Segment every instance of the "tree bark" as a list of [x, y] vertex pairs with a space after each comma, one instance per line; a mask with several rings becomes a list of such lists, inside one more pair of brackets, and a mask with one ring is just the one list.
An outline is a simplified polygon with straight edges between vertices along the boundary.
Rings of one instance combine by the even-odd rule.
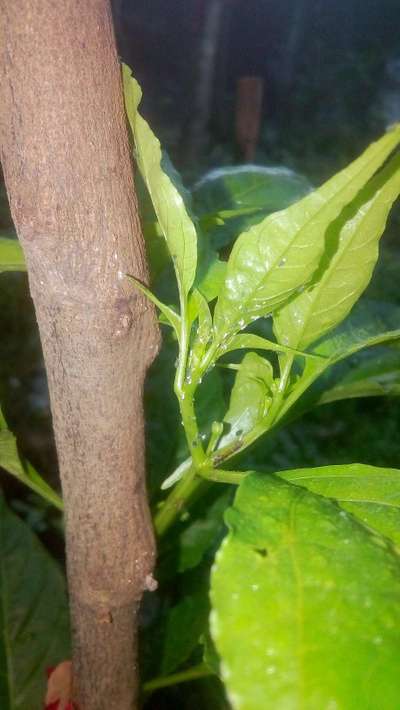
[[124, 277], [127, 272], [146, 282], [147, 274], [144, 247], [139, 224], [123, 105], [120, 76], [108, 0], [1, 0], [0, 50], [1, 158], [13, 217], [26, 257], [30, 287], [36, 311], [45, 358], [65, 508], [67, 563], [73, 633], [73, 667], [74, 699], [82, 710], [132, 710], [136, 705], [137, 611], [144, 590], [153, 586], [154, 541], [145, 492], [142, 390], [145, 374], [158, 349], [158, 333], [152, 308]]

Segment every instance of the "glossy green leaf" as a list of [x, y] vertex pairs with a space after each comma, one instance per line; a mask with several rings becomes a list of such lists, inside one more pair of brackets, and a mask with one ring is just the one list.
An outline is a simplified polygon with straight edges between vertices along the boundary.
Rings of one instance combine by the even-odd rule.
[[278, 343], [271, 341], [252, 333], [245, 333], [236, 335], [226, 343], [226, 347], [222, 346], [221, 349], [225, 352], [229, 352], [240, 349], [257, 349], [280, 353], [289, 353], [295, 355], [299, 355], [304, 357], [308, 357], [320, 360], [321, 358], [310, 353], [299, 351]]
[[274, 320], [274, 328], [278, 341], [295, 348], [303, 350], [341, 322], [345, 318], [368, 284], [378, 258], [378, 244], [384, 230], [389, 212], [400, 191], [400, 156], [396, 156], [367, 186], [328, 229], [326, 235], [327, 244], [325, 256], [310, 286], [282, 307]]
[[325, 233], [329, 226], [352, 201], [390, 154], [400, 141], [400, 127], [397, 127], [367, 149], [360, 157], [344, 170], [337, 174], [320, 188], [285, 210], [271, 215], [239, 236], [232, 251], [228, 262], [226, 278], [215, 308], [214, 323], [217, 339], [223, 339], [227, 333], [236, 332], [256, 317], [265, 316], [284, 304], [295, 291], [306, 284], [319, 266], [325, 247]]
[[13, 434], [7, 428], [0, 430], [0, 466], [42, 497], [60, 510], [63, 510], [63, 503], [60, 497], [44, 480], [29, 462], [21, 460], [18, 452], [16, 440]]
[[[288, 415], [290, 419], [297, 418], [316, 406], [342, 400], [357, 398], [384, 396], [395, 397], [400, 395], [400, 348], [393, 346], [381, 346], [365, 350], [339, 362], [326, 370], [313, 382]], [[318, 372], [314, 372], [315, 377]]]
[[249, 210], [265, 210], [272, 212], [285, 208], [311, 190], [311, 185], [304, 177], [285, 167], [277, 166], [239, 165], [214, 169], [204, 175], [194, 186], [193, 193], [196, 206], [200, 214], [219, 214], [228, 212], [230, 217], [238, 211]]
[[245, 478], [226, 517], [230, 532], [218, 552], [212, 573], [211, 590], [211, 633], [222, 661], [221, 671], [234, 710], [320, 710], [324, 708], [391, 710], [397, 706], [400, 693], [398, 662], [400, 650], [400, 627], [397, 619], [400, 597], [400, 560], [382, 537], [371, 533], [332, 501], [273, 477], [253, 474]]
[[137, 82], [131, 74], [131, 70], [124, 63], [122, 67], [126, 109], [135, 145], [135, 156], [145, 183], [150, 194], [156, 215], [173, 260], [179, 286], [183, 296], [187, 295], [193, 283], [196, 271], [197, 253], [197, 238], [195, 226], [189, 215], [180, 191], [176, 187], [177, 177], [172, 172], [161, 149], [160, 143], [138, 111], [138, 106], [141, 100], [142, 92]]
[[[318, 399], [317, 404], [324, 404], [345, 399], [374, 396], [400, 396], [400, 350], [396, 348], [387, 348], [385, 352], [373, 356], [374, 351], [368, 353], [370, 357], [365, 357], [356, 356], [357, 360], [354, 358], [339, 365], [340, 369], [344, 370], [342, 375], [336, 376], [334, 385], [324, 390]], [[348, 363], [348, 367], [344, 367]]]
[[311, 190], [311, 185], [304, 177], [285, 167], [277, 166], [241, 165], [220, 168], [210, 171], [197, 182], [192, 191], [196, 213], [201, 215], [201, 224], [208, 233], [213, 244], [218, 249], [231, 243], [241, 233], [273, 212], [284, 209], [301, 198]]
[[30, 710], [42, 708], [46, 685], [46, 669], [70, 657], [68, 621], [68, 610], [64, 578], [57, 565], [45, 550], [27, 525], [7, 508], [4, 500], [0, 495], [0, 597], [0, 707], [4, 710]]
[[189, 371], [195, 370], [199, 367], [207, 346], [212, 335], [212, 316], [206, 299], [199, 290], [194, 289], [190, 296], [188, 310], [190, 321], [193, 322], [197, 320], [197, 326], [191, 349], [189, 361]]
[[17, 239], [4, 237], [0, 237], [0, 272], [11, 271], [26, 271], [26, 266], [22, 249]]
[[[303, 392], [313, 384], [321, 375], [326, 376], [326, 372], [329, 367], [351, 356], [362, 350], [383, 344], [396, 343], [400, 338], [400, 307], [389, 304], [363, 299], [354, 308], [349, 316], [335, 329], [320, 340], [311, 350], [312, 354], [319, 355], [321, 359], [306, 359], [303, 372], [296, 384], [296, 392]], [[284, 413], [288, 410], [285, 405]]]
[[337, 500], [343, 509], [353, 514], [365, 524], [394, 541], [396, 545], [400, 545], [400, 469], [382, 468], [360, 464], [350, 464], [348, 465], [335, 465], [320, 467], [282, 471], [277, 474], [280, 478], [304, 487], [313, 492]]
[[204, 274], [197, 284], [197, 288], [201, 292], [208, 302], [213, 301], [219, 294], [225, 279], [227, 265], [225, 261], [222, 261], [215, 257], [215, 258], [211, 260]]
[[220, 439], [219, 446], [221, 448], [237, 438], [239, 440], [264, 418], [271, 402], [273, 382], [273, 372], [271, 363], [255, 353], [251, 352], [245, 355], [239, 367], [231, 393], [229, 408], [224, 418], [225, 422], [230, 425], [230, 430]]
[[400, 307], [389, 303], [364, 299], [352, 310], [350, 315], [334, 330], [318, 341], [311, 351], [313, 353], [329, 359], [331, 363], [341, 360], [363, 349], [385, 343], [396, 342], [400, 337]]

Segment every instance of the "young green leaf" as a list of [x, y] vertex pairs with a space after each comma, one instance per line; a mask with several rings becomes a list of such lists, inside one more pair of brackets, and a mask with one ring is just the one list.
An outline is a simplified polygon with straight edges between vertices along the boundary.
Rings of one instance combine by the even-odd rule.
[[0, 534], [1, 554], [0, 577], [0, 657], [1, 661], [0, 684], [0, 707], [5, 710], [24, 710], [43, 707], [46, 681], [45, 670], [70, 656], [67, 599], [64, 579], [58, 566], [42, 546], [28, 526], [8, 509], [2, 496], [0, 496]]
[[211, 581], [211, 633], [221, 660], [221, 672], [234, 710], [286, 710], [291, 707], [315, 710], [331, 708], [391, 710], [397, 706], [400, 690], [398, 659], [400, 651], [400, 631], [398, 620], [400, 597], [400, 560], [383, 537], [371, 533], [332, 501], [272, 477], [253, 474], [246, 477], [240, 486], [233, 506], [225, 516], [230, 531], [217, 554]]
[[218, 448], [222, 448], [236, 439], [239, 440], [264, 418], [271, 402], [273, 383], [273, 370], [270, 362], [255, 353], [251, 352], [245, 355], [239, 367], [231, 393], [229, 408], [224, 418], [225, 422], [230, 425], [230, 429], [220, 440]]
[[0, 273], [6, 271], [25, 271], [26, 267], [22, 249], [17, 239], [4, 237], [0, 237]]
[[165, 156], [163, 156], [159, 141], [154, 135], [147, 123], [138, 112], [138, 107], [142, 94], [140, 87], [127, 66], [123, 63], [122, 68], [126, 109], [135, 145], [135, 155], [139, 168], [151, 197], [156, 214], [173, 260], [179, 288], [184, 299], [187, 295], [195, 278], [197, 255], [197, 238], [195, 226], [189, 216], [182, 197], [175, 184], [176, 178], [167, 173]]
[[197, 288], [201, 292], [208, 302], [212, 301], [218, 296], [225, 279], [227, 265], [225, 261], [220, 261], [211, 251], [211, 258], [203, 275], [199, 280], [197, 284]]
[[[398, 347], [378, 347], [340, 362], [322, 373], [290, 410], [288, 417], [290, 421], [295, 420], [314, 407], [336, 401], [355, 398], [385, 396], [400, 397], [400, 351]], [[301, 379], [299, 387], [303, 387], [304, 383]]]
[[288, 482], [303, 486], [312, 492], [337, 500], [342, 508], [357, 517], [360, 521], [393, 541], [396, 545], [400, 545], [400, 469], [382, 468], [360, 464], [350, 464], [348, 465], [333, 465], [320, 467], [282, 471], [275, 474]]
[[354, 307], [351, 314], [332, 332], [323, 337], [311, 350], [311, 354], [321, 356], [319, 360], [307, 358], [302, 375], [284, 402], [277, 419], [282, 419], [310, 386], [333, 365], [363, 349], [387, 343], [394, 343], [400, 339], [400, 307], [389, 304], [364, 299]]
[[298, 355], [307, 358], [322, 360], [323, 358], [313, 354], [296, 350], [281, 344], [273, 342], [255, 334], [249, 333], [237, 334], [227, 342], [226, 348], [221, 348], [225, 353], [240, 349], [259, 349], [279, 353], [285, 353], [293, 355]]
[[200, 291], [194, 289], [190, 296], [188, 311], [190, 322], [198, 321], [196, 333], [192, 345], [189, 358], [189, 372], [196, 371], [199, 367], [202, 359], [206, 350], [207, 345], [212, 335], [212, 318], [207, 301]]
[[364, 299], [356, 305], [349, 316], [334, 330], [316, 343], [311, 352], [329, 360], [330, 364], [337, 362], [367, 347], [371, 347], [385, 343], [396, 342], [400, 337], [400, 307], [392, 304], [368, 299]]
[[400, 352], [398, 348], [387, 348], [387, 352], [378, 354], [374, 357], [365, 358], [353, 363], [350, 359], [351, 367], [345, 368], [345, 363], [341, 364], [344, 370], [343, 375], [336, 378], [334, 384], [322, 392], [316, 404], [325, 404], [344, 399], [375, 396], [400, 396]]
[[232, 243], [239, 233], [243, 232], [272, 213], [286, 208], [291, 204], [299, 200], [313, 188], [306, 178], [285, 167], [273, 166], [240, 165], [218, 168], [207, 173], [193, 188], [193, 198], [196, 212], [201, 218], [201, 225], [209, 232], [212, 242], [218, 249]]
[[175, 331], [179, 342], [180, 336], [180, 326], [181, 320], [179, 315], [170, 307], [163, 303], [143, 284], [137, 279], [131, 275], [127, 274], [128, 278], [132, 280], [137, 288], [143, 293], [144, 293], [149, 300], [158, 308]]
[[60, 497], [44, 480], [29, 462], [22, 462], [18, 453], [16, 440], [13, 434], [7, 429], [0, 430], [0, 466], [19, 480], [40, 496], [60, 510], [63, 510], [63, 503]]
[[180, 535], [178, 552], [179, 558], [179, 572], [183, 572], [199, 565], [206, 553], [213, 549], [215, 550], [222, 538], [225, 527], [223, 520], [223, 514], [232, 499], [232, 491], [229, 489], [223, 491], [221, 495], [209, 506], [203, 515], [198, 517], [186, 527]]
[[162, 675], [171, 673], [187, 660], [198, 644], [200, 637], [207, 629], [207, 620], [209, 609], [208, 599], [205, 590], [201, 590], [196, 593], [187, 596], [170, 609], [165, 625], [160, 670]]
[[349, 312], [370, 281], [378, 256], [378, 243], [383, 233], [388, 215], [392, 205], [400, 193], [400, 156], [396, 156], [367, 186], [330, 226], [326, 233], [327, 251], [318, 271], [309, 287], [283, 306], [274, 319], [274, 328], [278, 341], [295, 348], [303, 350], [341, 322]]
[[343, 208], [351, 202], [383, 163], [400, 141], [400, 125], [369, 147], [356, 161], [332, 178], [320, 188], [285, 210], [271, 215], [239, 236], [229, 258], [225, 282], [215, 307], [214, 324], [217, 339], [223, 339], [227, 333], [237, 332], [253, 319], [266, 315], [284, 304], [295, 291], [307, 283], [319, 265], [325, 246], [325, 233], [329, 226], [340, 214]]

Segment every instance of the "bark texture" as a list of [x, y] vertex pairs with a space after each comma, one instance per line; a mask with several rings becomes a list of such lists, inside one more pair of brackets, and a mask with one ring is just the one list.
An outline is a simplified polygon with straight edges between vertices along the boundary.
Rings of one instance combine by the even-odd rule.
[[131, 286], [124, 274], [132, 273], [145, 282], [147, 278], [145, 254], [138, 219], [119, 73], [108, 0], [0, 0], [1, 158], [14, 221], [27, 259], [30, 288], [37, 314], [47, 370], [65, 508], [68, 573], [73, 631], [74, 697], [81, 710], [132, 710], [136, 701], [137, 611], [144, 589], [152, 586], [154, 543], [145, 490], [142, 390], [146, 370], [156, 354], [159, 340], [153, 310]]

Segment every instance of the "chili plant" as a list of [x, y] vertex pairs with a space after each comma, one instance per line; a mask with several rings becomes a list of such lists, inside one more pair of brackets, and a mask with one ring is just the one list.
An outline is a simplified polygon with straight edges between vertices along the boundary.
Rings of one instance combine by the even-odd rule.
[[[192, 216], [175, 177], [169, 174], [159, 143], [138, 111], [142, 91], [124, 66], [126, 106], [133, 139], [135, 159], [149, 193], [174, 266], [179, 298], [179, 308], [163, 303], [132, 275], [136, 284], [160, 310], [163, 321], [173, 329], [179, 349], [174, 386], [190, 456], [163, 482], [163, 490], [172, 488], [155, 517], [156, 531], [161, 536], [206, 488], [205, 482], [238, 484], [234, 504], [227, 509], [225, 518], [229, 531], [217, 553], [211, 576], [211, 634], [220, 658], [220, 670], [232, 707], [253, 710], [272, 708], [395, 708], [399, 692], [398, 665], [400, 638], [397, 610], [400, 599], [400, 565], [396, 547], [400, 538], [399, 513], [400, 471], [355, 464], [279, 472], [275, 475], [233, 470], [229, 462], [262, 436], [278, 428], [300, 408], [313, 384], [335, 365], [362, 349], [399, 340], [399, 312], [370, 313], [370, 320], [360, 325], [355, 305], [368, 284], [378, 257], [378, 246], [391, 207], [400, 192], [400, 155], [394, 153], [400, 141], [400, 126], [395, 126], [343, 171], [293, 205], [265, 217], [237, 237], [226, 263], [221, 263], [205, 244], [200, 225]], [[228, 410], [221, 421], [210, 421], [204, 430], [199, 427], [195, 404], [203, 379], [216, 364], [236, 371]], [[258, 334], [253, 326], [262, 319], [271, 321], [270, 338]], [[232, 359], [233, 351], [245, 351], [242, 360]]]

